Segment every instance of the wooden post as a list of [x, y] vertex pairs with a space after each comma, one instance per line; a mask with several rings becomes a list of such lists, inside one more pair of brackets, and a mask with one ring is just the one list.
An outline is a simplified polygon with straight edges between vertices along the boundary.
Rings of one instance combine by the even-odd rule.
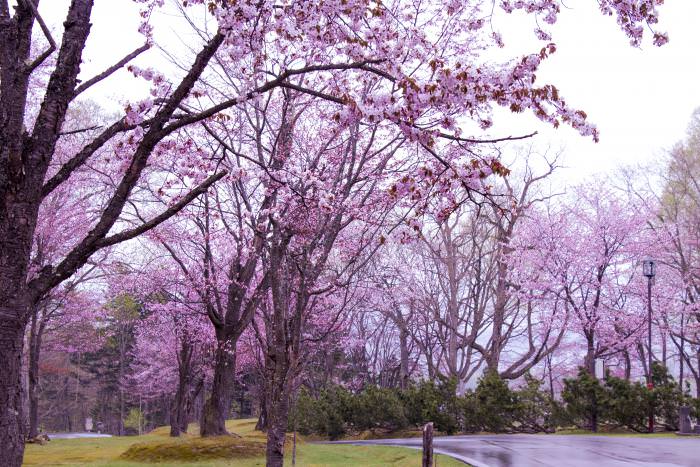
[[423, 448], [422, 467], [433, 467], [433, 422], [428, 422], [423, 428]]

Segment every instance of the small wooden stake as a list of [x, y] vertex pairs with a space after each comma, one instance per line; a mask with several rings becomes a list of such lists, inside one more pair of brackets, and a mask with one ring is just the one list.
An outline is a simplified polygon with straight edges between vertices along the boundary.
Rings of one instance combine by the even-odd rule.
[[434, 467], [433, 460], [433, 422], [428, 422], [423, 428], [423, 450], [422, 467]]

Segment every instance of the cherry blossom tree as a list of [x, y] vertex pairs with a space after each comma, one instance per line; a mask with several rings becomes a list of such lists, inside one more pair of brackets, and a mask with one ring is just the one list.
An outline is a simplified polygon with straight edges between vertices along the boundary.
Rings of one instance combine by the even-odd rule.
[[130, 387], [149, 398], [164, 396], [172, 401], [170, 415], [171, 436], [178, 436], [182, 433], [186, 433], [195, 400], [204, 387], [206, 380], [211, 378], [211, 365], [214, 340], [204, 314], [196, 309], [192, 310], [192, 305], [174, 300], [170, 293], [168, 299], [163, 303], [146, 304], [150, 315], [139, 323], [134, 354], [136, 368], [127, 382]]
[[[679, 378], [682, 386], [688, 371], [692, 377], [697, 391], [700, 386], [700, 373], [698, 369], [697, 349], [699, 344], [697, 318], [698, 288], [698, 268], [697, 247], [699, 239], [697, 212], [699, 198], [697, 174], [700, 130], [699, 113], [696, 109], [692, 116], [685, 139], [674, 146], [668, 153], [666, 158], [659, 167], [645, 167], [638, 170], [628, 170], [625, 174], [626, 190], [640, 206], [654, 214], [649, 221], [655, 240], [653, 255], [659, 264], [659, 270], [655, 279], [652, 303], [660, 330], [669, 339], [678, 354]], [[666, 338], [660, 342], [662, 362], [666, 362]], [[646, 369], [646, 362], [641, 365]]]
[[[535, 256], [532, 263], [539, 272], [532, 277], [540, 282], [539, 291], [552, 295], [562, 303], [574, 329], [583, 339], [584, 354], [583, 365], [592, 376], [596, 376], [596, 360], [612, 356], [633, 348], [637, 345], [646, 320], [644, 303], [635, 292], [635, 285], [641, 276], [640, 265], [648, 246], [647, 212], [636, 209], [623, 197], [615, 194], [611, 189], [595, 189], [590, 185], [581, 185], [575, 190], [569, 203], [542, 213], [531, 233], [540, 241], [530, 252]], [[596, 430], [595, 414], [591, 420], [591, 429]], [[534, 283], [528, 287], [538, 290]]]

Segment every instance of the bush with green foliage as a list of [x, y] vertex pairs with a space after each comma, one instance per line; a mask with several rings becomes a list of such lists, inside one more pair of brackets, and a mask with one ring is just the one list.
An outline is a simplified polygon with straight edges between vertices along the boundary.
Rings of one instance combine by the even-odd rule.
[[605, 391], [597, 379], [588, 372], [585, 368], [581, 367], [576, 378], [570, 378], [564, 379], [564, 388], [562, 392], [562, 398], [566, 405], [566, 414], [569, 422], [581, 428], [594, 430], [596, 432], [602, 405], [605, 403]]
[[520, 419], [522, 409], [516, 393], [510, 389], [507, 383], [496, 372], [486, 372], [480, 379], [474, 391], [469, 391], [462, 397], [462, 403], [464, 418], [464, 430], [470, 432], [482, 431], [497, 432], [508, 432], [513, 431], [518, 427], [513, 424]]
[[123, 422], [124, 428], [128, 430], [134, 434], [140, 434], [142, 430], [143, 424], [144, 419], [143, 414], [138, 408], [131, 408], [128, 413]]
[[408, 423], [413, 426], [419, 426], [431, 420], [438, 431], [452, 434], [460, 431], [460, 421], [458, 417], [460, 410], [460, 402], [456, 394], [457, 384], [456, 379], [440, 378], [436, 381], [424, 380], [412, 385], [405, 390], [399, 392], [399, 397], [401, 398]]
[[404, 407], [396, 391], [388, 388], [381, 388], [374, 386], [369, 386], [355, 397], [351, 399], [351, 408], [347, 420], [356, 430], [383, 429], [392, 431], [405, 428], [408, 424], [404, 411]]
[[296, 401], [291, 410], [288, 425], [290, 432], [295, 430], [305, 435], [313, 433], [328, 435], [331, 439], [337, 439], [345, 434], [347, 421], [353, 404], [353, 397], [351, 393], [341, 386], [332, 386], [321, 391], [319, 397], [315, 398], [304, 388], [300, 391]]
[[664, 366], [655, 362], [652, 366], [652, 380], [655, 386], [651, 391], [641, 382], [633, 382], [607, 374], [602, 383], [588, 373], [585, 369], [581, 368], [577, 378], [566, 379], [563, 395], [569, 422], [583, 428], [591, 428], [591, 420], [595, 418], [598, 422], [639, 432], [645, 432], [648, 428], [649, 409], [653, 407], [656, 423], [668, 430], [677, 430], [679, 408], [683, 403], [693, 405], [693, 400], [683, 394], [679, 386]]
[[487, 372], [479, 380], [475, 389], [457, 397], [457, 380], [440, 378], [434, 381], [420, 381], [403, 390], [368, 386], [359, 393], [353, 393], [340, 386], [327, 387], [314, 398], [305, 388], [300, 391], [290, 415], [289, 429], [306, 434], [321, 434], [336, 440], [347, 432], [358, 432], [368, 430], [397, 431], [408, 427], [419, 428], [427, 422], [433, 422], [438, 431], [450, 434], [461, 432], [553, 432], [556, 427], [575, 425], [582, 428], [597, 427], [597, 423], [645, 432], [650, 404], [654, 405], [657, 424], [671, 430], [677, 429], [678, 409], [684, 403], [694, 408], [694, 413], [700, 411], [698, 401], [683, 394], [664, 366], [655, 364], [653, 368], [654, 388], [651, 392], [643, 384], [608, 375], [602, 382], [581, 368], [576, 378], [564, 379], [563, 404], [541, 389], [541, 382], [526, 374], [524, 386], [513, 390], [497, 373]]
[[652, 399], [656, 422], [668, 430], [677, 431], [679, 428], [678, 423], [679, 407], [684, 404], [691, 405], [688, 401], [689, 397], [685, 396], [678, 384], [664, 365], [655, 362], [652, 366], [652, 380], [653, 384]]
[[603, 384], [604, 394], [604, 404], [602, 404], [602, 417], [603, 421], [620, 427], [624, 427], [637, 432], [647, 431], [648, 409], [644, 410], [649, 406], [649, 392], [646, 387], [638, 382], [632, 382], [607, 374]]
[[519, 426], [518, 431], [522, 431], [535, 433], [540, 432], [554, 432], [556, 426], [557, 416], [560, 411], [558, 404], [549, 393], [541, 390], [542, 383], [528, 374], [525, 377], [525, 385], [515, 392], [518, 403], [518, 409], [516, 418], [516, 422]]

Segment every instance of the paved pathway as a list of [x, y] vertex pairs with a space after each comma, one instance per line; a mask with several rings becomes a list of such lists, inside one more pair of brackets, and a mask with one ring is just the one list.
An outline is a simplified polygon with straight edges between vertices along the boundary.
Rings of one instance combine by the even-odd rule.
[[[433, 444], [436, 451], [456, 457], [477, 467], [675, 467], [679, 466], [700, 467], [700, 439], [695, 437], [661, 438], [589, 436], [581, 435], [480, 435], [470, 436], [436, 437]], [[421, 447], [422, 439], [396, 439], [354, 442], [353, 444], [384, 444], [411, 447]]]
[[69, 433], [65, 432], [63, 433], [48, 433], [49, 439], [63, 439], [86, 438], [99, 438], [110, 437], [113, 435], [107, 434], [103, 434], [88, 432], [73, 432]]

